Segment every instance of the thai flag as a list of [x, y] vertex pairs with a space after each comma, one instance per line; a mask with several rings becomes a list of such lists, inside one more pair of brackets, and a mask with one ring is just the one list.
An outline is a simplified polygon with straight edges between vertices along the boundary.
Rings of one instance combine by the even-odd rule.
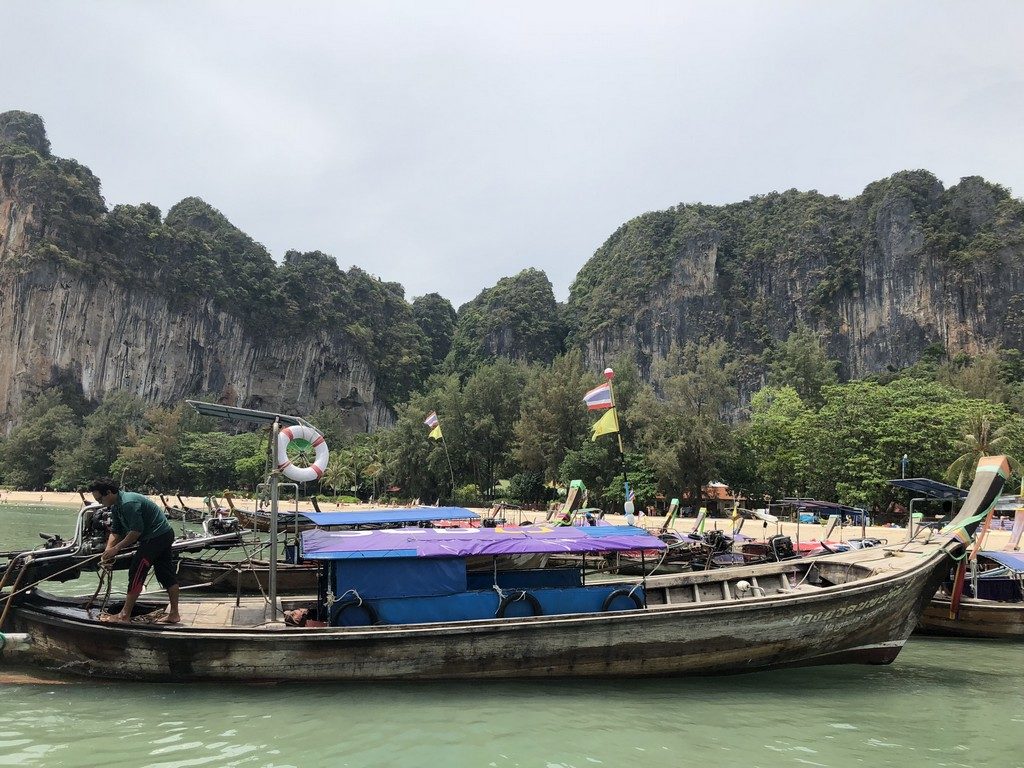
[[587, 404], [588, 410], [601, 410], [613, 407], [611, 388], [609, 383], [605, 383], [587, 392], [584, 397], [584, 402]]
[[424, 421], [423, 423], [432, 429], [438, 426], [439, 422], [436, 412], [431, 412]]
[[635, 502], [635, 492], [633, 488], [626, 484], [626, 499], [624, 500], [631, 502]]

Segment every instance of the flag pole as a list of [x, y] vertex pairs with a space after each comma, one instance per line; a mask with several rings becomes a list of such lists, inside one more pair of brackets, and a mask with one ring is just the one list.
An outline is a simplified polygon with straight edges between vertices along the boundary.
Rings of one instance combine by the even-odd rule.
[[[620, 464], [622, 472], [624, 484], [624, 512], [627, 518], [627, 522], [631, 522], [633, 510], [633, 503], [629, 498], [629, 494], [630, 488], [624, 454], [624, 447], [621, 432], [621, 423], [615, 415], [619, 428], [617, 432], [618, 445], [620, 449]], [[607, 367], [602, 374], [608, 383], [610, 397], [613, 409], [617, 409], [615, 402], [613, 385], [614, 371], [611, 367]]]
[[424, 421], [425, 425], [431, 428], [432, 432], [427, 436], [434, 439], [440, 439], [445, 453], [447, 463], [449, 467], [451, 486], [452, 501], [454, 501], [455, 489], [454, 472], [446, 442], [436, 411], [432, 411]]
[[441, 437], [441, 441], [444, 448], [447, 462], [449, 467], [451, 483], [452, 503], [454, 503], [455, 497], [455, 486], [454, 475], [451, 461], [445, 438], [442, 430]]

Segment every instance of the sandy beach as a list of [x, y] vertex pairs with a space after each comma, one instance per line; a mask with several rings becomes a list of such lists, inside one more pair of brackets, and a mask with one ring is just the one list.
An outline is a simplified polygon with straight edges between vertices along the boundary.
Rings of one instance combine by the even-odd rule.
[[[796, 542], [818, 541], [824, 532], [824, 525], [816, 524], [782, 522], [765, 526], [759, 521], [747, 520], [741, 530], [742, 534], [760, 540], [779, 533], [790, 536]], [[83, 500], [75, 492], [41, 492], [0, 490], [0, 511], [4, 503], [29, 506], [59, 506], [80, 507]], [[863, 534], [860, 526], [847, 526], [835, 529], [828, 541], [841, 542], [863, 536], [884, 539], [891, 544], [906, 540], [906, 527], [868, 526]], [[1001, 549], [1008, 543], [1011, 532], [1007, 530], [993, 530], [988, 533], [984, 546], [989, 549]], [[322, 511], [379, 508], [366, 504], [336, 504], [332, 502], [320, 502]], [[705, 530], [732, 531], [731, 520], [724, 518], [711, 518], [706, 521]], [[694, 528], [694, 518], [677, 518], [674, 527], [676, 531], [687, 532]], [[643, 519], [643, 526], [653, 531], [663, 524], [664, 517], [650, 516]], [[182, 496], [189, 507], [205, 508], [204, 498], [200, 496]], [[523, 522], [544, 520], [545, 512], [522, 512]], [[253, 506], [252, 499], [236, 499], [236, 505], [250, 510]], [[607, 515], [607, 520], [624, 525], [623, 515]], [[299, 505], [299, 511], [313, 511], [313, 506], [304, 500]], [[294, 502], [282, 501], [282, 510], [295, 510]], [[472, 508], [484, 516], [490, 511], [485, 508]], [[160, 497], [150, 496], [156, 504], [160, 504]], [[511, 518], [511, 522], [518, 522], [518, 518]], [[178, 500], [167, 498], [173, 504]]]

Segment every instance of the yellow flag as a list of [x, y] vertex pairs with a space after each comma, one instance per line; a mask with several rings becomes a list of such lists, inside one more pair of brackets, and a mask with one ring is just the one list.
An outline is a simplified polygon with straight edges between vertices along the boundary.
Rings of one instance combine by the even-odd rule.
[[436, 440], [442, 438], [442, 432], [439, 424], [429, 433], [428, 437], [432, 438]]
[[619, 432], [619, 426], [616, 413], [616, 408], [613, 407], [608, 409], [604, 415], [593, 425], [592, 441], [596, 440], [598, 436], [605, 434]]

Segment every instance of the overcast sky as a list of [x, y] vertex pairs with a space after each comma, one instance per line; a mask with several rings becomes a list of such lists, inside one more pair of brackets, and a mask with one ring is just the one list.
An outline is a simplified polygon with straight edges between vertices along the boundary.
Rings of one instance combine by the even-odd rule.
[[1024, 194], [1024, 2], [721, 2], [395, 2], [59, 2], [0, 0], [0, 109], [23, 109], [43, 115], [54, 153], [84, 162], [101, 179], [107, 204], [153, 202], [164, 211], [185, 196], [200, 196], [280, 258], [287, 249], [320, 250], [405, 286], [408, 298], [436, 290], [458, 306], [501, 278], [531, 266], [546, 270], [561, 301], [580, 267], [620, 224], [643, 212], [686, 202], [726, 203], [793, 187], [848, 197], [899, 169], [928, 168], [948, 185], [975, 173]]

